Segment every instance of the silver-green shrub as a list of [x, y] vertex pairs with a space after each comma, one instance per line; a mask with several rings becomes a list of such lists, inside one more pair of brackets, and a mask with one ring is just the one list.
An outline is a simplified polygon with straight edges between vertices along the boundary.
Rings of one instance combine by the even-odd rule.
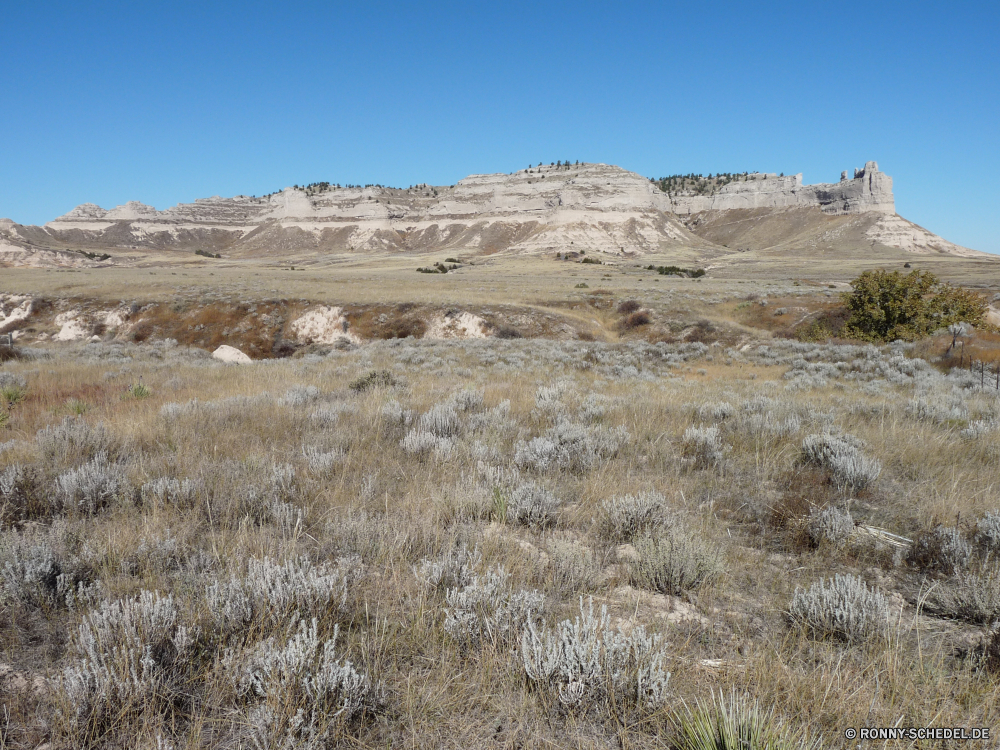
[[120, 465], [109, 463], [105, 454], [98, 454], [95, 458], [80, 467], [69, 470], [56, 478], [56, 495], [60, 503], [65, 507], [75, 507], [83, 513], [92, 514], [113, 503], [127, 499], [132, 491], [132, 487], [124, 470]]
[[598, 532], [602, 539], [616, 544], [630, 541], [640, 534], [658, 528], [663, 525], [672, 517], [664, 496], [656, 492], [645, 492], [635, 495], [615, 496], [603, 502], [598, 519]]
[[526, 675], [530, 681], [551, 691], [564, 708], [580, 710], [613, 706], [642, 710], [655, 710], [665, 704], [670, 673], [663, 668], [667, 658], [666, 645], [659, 634], [648, 635], [640, 624], [626, 631], [611, 628], [607, 609], [603, 605], [599, 617], [594, 616], [592, 598], [586, 610], [581, 599], [579, 616], [572, 621], [567, 619], [559, 623], [553, 631], [541, 632], [532, 621], [527, 622], [521, 638], [521, 656]]
[[878, 460], [863, 453], [857, 440], [850, 436], [837, 436], [828, 433], [808, 435], [802, 442], [802, 457], [804, 462], [827, 469], [837, 484], [852, 491], [860, 491], [875, 483], [882, 471], [882, 466]]
[[632, 578], [640, 586], [665, 594], [677, 596], [701, 586], [718, 576], [722, 569], [719, 552], [682, 524], [676, 523], [639, 537], [633, 542], [638, 558], [630, 563]]
[[715, 426], [707, 427], [690, 426], [685, 432], [682, 439], [683, 452], [686, 457], [693, 459], [695, 468], [704, 468], [717, 465], [722, 461], [724, 454], [724, 447], [721, 440], [719, 428]]
[[824, 543], [834, 545], [839, 545], [846, 541], [854, 529], [854, 521], [849, 511], [831, 506], [823, 509], [814, 509], [810, 514], [807, 524], [807, 532], [812, 543], [817, 546]]
[[828, 582], [821, 579], [805, 591], [797, 587], [789, 609], [789, 616], [792, 622], [819, 638], [831, 637], [853, 643], [874, 640], [885, 640], [889, 633], [889, 606], [886, 597], [874, 588], [870, 589], [863, 580], [854, 576], [838, 574]]
[[497, 646], [508, 643], [517, 637], [533, 615], [539, 612], [544, 603], [544, 596], [537, 591], [514, 590], [510, 584], [510, 574], [501, 566], [489, 569], [482, 575], [473, 575], [467, 584], [459, 588], [447, 589], [444, 627], [448, 635], [464, 645], [471, 646], [487, 643]]
[[957, 528], [938, 525], [932, 529], [917, 536], [907, 555], [907, 562], [923, 571], [937, 571], [949, 574], [955, 574], [967, 567], [972, 553], [971, 545]]

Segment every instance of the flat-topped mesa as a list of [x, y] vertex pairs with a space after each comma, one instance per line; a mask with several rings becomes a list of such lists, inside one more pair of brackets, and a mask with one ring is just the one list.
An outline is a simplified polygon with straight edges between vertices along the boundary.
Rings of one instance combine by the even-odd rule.
[[802, 185], [802, 174], [787, 177], [770, 174], [753, 174], [724, 185], [711, 195], [676, 195], [671, 197], [671, 210], [680, 215], [687, 215], [706, 211], [814, 206], [829, 214], [840, 215], [870, 213], [895, 214], [891, 177], [879, 171], [876, 161], [868, 161], [863, 169], [854, 169], [854, 179], [848, 179], [848, 171], [842, 172], [840, 183], [830, 184]]

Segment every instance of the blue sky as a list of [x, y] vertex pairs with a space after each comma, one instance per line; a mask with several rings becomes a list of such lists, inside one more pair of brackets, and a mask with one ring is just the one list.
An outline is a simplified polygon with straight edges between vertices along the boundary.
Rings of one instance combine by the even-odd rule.
[[606, 2], [434, 2], [202, 2], [6, 3], [0, 69], [4, 108], [0, 123], [0, 215], [25, 224], [43, 223], [86, 201], [109, 207], [136, 199], [161, 209], [204, 196], [266, 193], [297, 183], [451, 184], [473, 172], [506, 172], [559, 159], [612, 163], [648, 176], [693, 172], [746, 171], [803, 172], [805, 183], [837, 181], [840, 173], [874, 158], [893, 178], [898, 213], [959, 244], [1000, 254], [1000, 12], [996, 3]]

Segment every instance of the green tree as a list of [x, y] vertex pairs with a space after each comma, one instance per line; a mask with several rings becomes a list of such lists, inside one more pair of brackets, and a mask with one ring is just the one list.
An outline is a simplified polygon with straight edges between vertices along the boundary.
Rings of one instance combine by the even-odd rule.
[[916, 270], [904, 276], [898, 271], [879, 269], [865, 272], [851, 282], [853, 291], [843, 296], [850, 315], [843, 332], [847, 336], [869, 341], [911, 340], [958, 322], [965, 322], [975, 326], [981, 325], [987, 312], [987, 302], [977, 293], [941, 282], [929, 272]]

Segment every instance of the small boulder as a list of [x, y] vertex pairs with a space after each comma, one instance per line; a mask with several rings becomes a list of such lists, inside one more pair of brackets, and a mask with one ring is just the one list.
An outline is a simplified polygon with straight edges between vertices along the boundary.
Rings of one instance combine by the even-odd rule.
[[222, 345], [212, 353], [213, 358], [229, 363], [242, 364], [247, 364], [252, 362], [250, 357], [237, 348], [227, 345]]

